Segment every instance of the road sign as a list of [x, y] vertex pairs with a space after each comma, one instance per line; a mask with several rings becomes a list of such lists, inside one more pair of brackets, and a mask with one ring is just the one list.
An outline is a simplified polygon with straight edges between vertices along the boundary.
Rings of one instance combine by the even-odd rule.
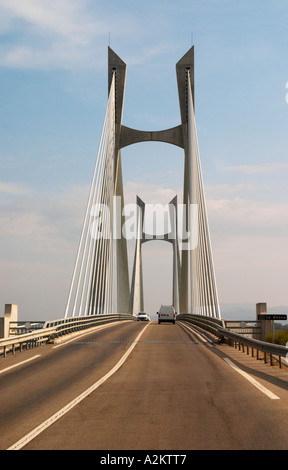
[[285, 314], [259, 314], [258, 316], [258, 320], [271, 320], [286, 321], [287, 319], [287, 315]]

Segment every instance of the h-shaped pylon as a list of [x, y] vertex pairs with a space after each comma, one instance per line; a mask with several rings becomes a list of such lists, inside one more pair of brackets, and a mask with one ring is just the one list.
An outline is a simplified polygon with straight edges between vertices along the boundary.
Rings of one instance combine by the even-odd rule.
[[[183, 56], [176, 66], [179, 99], [181, 115], [181, 124], [173, 128], [157, 131], [146, 131], [138, 130], [126, 127], [122, 123], [126, 76], [126, 65], [113, 50], [109, 46], [108, 51], [108, 85], [109, 91], [112, 82], [112, 78], [115, 74], [115, 119], [116, 123], [115, 152], [116, 160], [115, 169], [116, 167], [115, 180], [116, 194], [121, 196], [123, 201], [123, 189], [121, 169], [121, 159], [120, 150], [128, 145], [135, 144], [139, 142], [152, 141], [164, 142], [175, 145], [183, 149], [185, 153], [184, 202], [188, 212], [189, 203], [188, 192], [188, 166], [189, 168], [188, 160], [189, 156], [188, 149], [187, 127], [188, 123], [188, 86], [190, 86], [192, 95], [194, 101], [194, 47], [190, 48], [188, 52]], [[117, 242], [117, 263], [118, 309], [127, 311], [128, 295], [128, 289], [127, 285], [128, 271], [126, 255], [125, 240], [123, 238]], [[181, 276], [179, 274], [179, 293], [177, 301], [179, 305], [178, 312], [188, 312], [188, 252], [182, 251]], [[187, 75], [188, 71], [190, 76], [190, 82], [188, 82]]]
[[177, 313], [179, 312], [180, 273], [180, 263], [178, 239], [178, 225], [177, 202], [177, 195], [172, 199], [168, 205], [169, 209], [168, 213], [170, 225], [170, 231], [162, 234], [155, 234], [147, 233], [145, 229], [145, 203], [137, 196], [137, 203], [138, 213], [137, 215], [136, 242], [131, 287], [131, 310], [133, 315], [137, 315], [138, 312], [144, 311], [143, 275], [142, 258], [142, 244], [151, 241], [164, 241], [172, 244], [173, 252], [173, 290], [172, 303]]
[[[175, 145], [183, 149], [185, 158], [184, 169], [183, 201], [185, 226], [183, 228], [180, 263], [178, 239], [173, 236], [173, 303], [178, 313], [194, 313], [221, 318], [219, 306], [206, 206], [195, 119], [194, 80], [194, 47], [190, 48], [176, 65], [181, 122], [178, 126], [158, 131], [141, 131], [124, 126], [122, 122], [126, 77], [126, 64], [109, 46], [108, 51], [108, 88], [109, 92], [107, 108], [80, 241], [69, 294], [65, 315], [85, 315], [111, 312], [112, 296], [114, 292], [113, 275], [116, 264], [117, 287], [117, 313], [132, 313], [143, 309], [143, 286], [141, 252], [141, 246], [148, 238], [139, 232], [136, 241], [135, 259], [131, 291], [129, 284], [127, 242], [123, 230], [116, 238], [116, 254], [114, 250], [114, 220], [121, 221], [121, 227], [125, 226], [123, 184], [121, 158], [121, 149], [129, 145], [147, 141], [157, 141]], [[145, 205], [138, 197], [137, 202], [140, 209], [140, 222], [144, 216]], [[197, 244], [191, 243], [191, 233], [197, 229]], [[95, 222], [96, 230], [91, 231], [90, 216], [96, 217]], [[172, 200], [170, 205], [177, 216], [176, 200]], [[191, 206], [197, 206], [197, 213], [191, 212]], [[120, 203], [114, 205], [114, 196]], [[102, 213], [101, 224], [96, 225]], [[169, 241], [166, 234], [163, 239]], [[183, 249], [183, 241], [187, 248]], [[177, 226], [174, 233], [178, 234]]]

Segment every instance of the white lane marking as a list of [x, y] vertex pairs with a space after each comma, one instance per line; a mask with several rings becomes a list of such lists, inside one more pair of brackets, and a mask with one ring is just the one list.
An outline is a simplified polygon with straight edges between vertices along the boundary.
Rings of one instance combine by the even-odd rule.
[[195, 330], [193, 329], [189, 326], [181, 322], [182, 325], [188, 329], [194, 334], [200, 338], [201, 340], [201, 341], [205, 342], [208, 346], [212, 347], [212, 345], [210, 341]]
[[60, 347], [69, 343], [76, 340], [74, 339], [77, 338], [81, 338], [81, 337], [89, 334], [97, 330], [97, 331], [114, 325], [119, 324], [118, 320], [117, 322], [113, 322], [103, 325], [97, 326], [93, 328], [90, 329], [84, 333], [77, 335], [77, 333], [72, 336], [74, 337], [70, 339], [65, 341], [65, 339], [60, 343], [52, 347], [53, 349], [56, 348]]
[[224, 361], [228, 364], [235, 370], [244, 377], [257, 388], [268, 397], [273, 400], [277, 399], [281, 399], [279, 397], [274, 394], [269, 390], [262, 385], [248, 374], [242, 370], [235, 364], [227, 358], [224, 358]]
[[2, 370], [0, 370], [0, 374], [1, 374], [7, 371], [20, 366], [35, 359], [39, 357], [41, 357], [41, 355], [35, 355], [37, 356], [33, 356], [33, 357], [21, 362], [14, 365], [6, 368]]
[[146, 329], [149, 325], [149, 322], [139, 334], [135, 340], [135, 341], [126, 352], [114, 367], [105, 375], [94, 384], [65, 406], [33, 430], [21, 439], [7, 449], [8, 450], [19, 450], [25, 446], [37, 436], [63, 416], [93, 392], [108, 379], [121, 367], [135, 347], [140, 338], [143, 334]]

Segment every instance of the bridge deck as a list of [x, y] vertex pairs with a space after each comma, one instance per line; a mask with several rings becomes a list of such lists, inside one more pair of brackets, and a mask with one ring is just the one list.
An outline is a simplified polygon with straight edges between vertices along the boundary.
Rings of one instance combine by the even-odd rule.
[[[114, 325], [71, 339], [68, 344], [43, 346], [40, 351], [26, 351], [15, 357], [9, 356], [0, 365], [1, 398], [0, 403], [1, 427], [1, 449], [7, 449], [90, 387], [111, 370], [133, 343], [134, 348], [122, 366], [107, 380], [67, 413], [29, 442], [22, 449], [71, 449], [138, 450], [249, 449], [288, 449], [288, 424], [286, 419], [288, 408], [287, 392], [288, 384], [286, 371], [281, 371], [282, 377], [275, 377], [267, 365], [261, 372], [256, 359], [242, 367], [256, 380], [276, 395], [278, 399], [272, 399], [239, 374], [224, 360], [228, 353], [235, 364], [246, 355], [227, 346], [213, 344], [181, 325], [131, 322], [125, 322], [119, 326]], [[12, 369], [7, 368], [40, 354], [37, 358]], [[135, 338], [147, 326], [138, 343], [134, 343]]]

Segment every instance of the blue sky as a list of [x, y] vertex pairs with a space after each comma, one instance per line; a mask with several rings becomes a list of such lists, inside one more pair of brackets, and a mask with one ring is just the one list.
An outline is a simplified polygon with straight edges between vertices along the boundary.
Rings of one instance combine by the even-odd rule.
[[[0, 309], [6, 303], [17, 303], [23, 318], [59, 318], [64, 311], [107, 102], [107, 44], [128, 64], [123, 124], [145, 130], [159, 130], [178, 125], [180, 121], [175, 65], [193, 43], [195, 47], [195, 90], [196, 118], [219, 294], [221, 303], [256, 302], [266, 301], [270, 306], [288, 305], [287, 281], [288, 203], [287, 187], [288, 167], [288, 104], [286, 100], [288, 76], [288, 0], [258, 0], [237, 2], [233, 0], [124, 1], [66, 0], [0, 0], [0, 267]], [[183, 154], [174, 146], [146, 143], [124, 149], [122, 155], [126, 200], [133, 201], [137, 193], [147, 202], [169, 202], [176, 193], [180, 194], [183, 177]], [[145, 248], [144, 271], [147, 310], [156, 311], [160, 303], [169, 302], [172, 258], [169, 247], [156, 244]]]

